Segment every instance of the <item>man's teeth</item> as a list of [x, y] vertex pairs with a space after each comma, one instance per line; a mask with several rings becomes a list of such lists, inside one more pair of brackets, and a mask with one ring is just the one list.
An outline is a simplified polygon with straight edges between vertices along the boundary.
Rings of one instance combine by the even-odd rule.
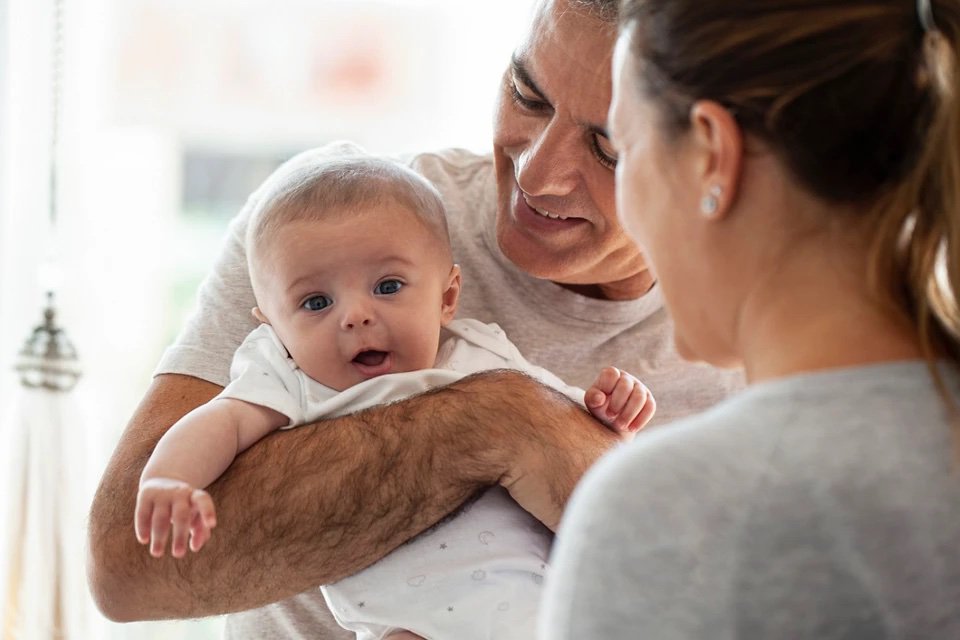
[[567, 220], [568, 218], [564, 216], [557, 215], [541, 209], [533, 208], [534, 211], [540, 215], [551, 219], [560, 220]]

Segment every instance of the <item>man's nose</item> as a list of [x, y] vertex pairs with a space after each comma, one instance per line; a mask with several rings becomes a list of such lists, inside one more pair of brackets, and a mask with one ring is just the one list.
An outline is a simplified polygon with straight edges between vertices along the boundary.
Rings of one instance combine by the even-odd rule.
[[576, 188], [578, 177], [578, 168], [577, 163], [583, 161], [575, 137], [566, 123], [554, 119], [535, 136], [520, 154], [517, 163], [517, 183], [524, 192], [533, 196], [555, 195], [559, 196], [568, 195]]

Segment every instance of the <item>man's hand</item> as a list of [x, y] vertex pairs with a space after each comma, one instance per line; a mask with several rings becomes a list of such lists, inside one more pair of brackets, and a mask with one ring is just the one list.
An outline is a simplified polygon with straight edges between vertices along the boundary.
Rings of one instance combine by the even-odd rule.
[[585, 393], [585, 404], [593, 416], [620, 434], [624, 439], [629, 440], [652, 419], [656, 409], [656, 403], [650, 391], [635, 377], [614, 367], [607, 367], [602, 370], [593, 384]]
[[199, 551], [210, 537], [212, 528], [216, 526], [216, 515], [213, 500], [207, 492], [193, 487], [187, 483], [169, 478], [150, 478], [141, 482], [140, 490], [138, 494], [135, 518], [135, 530], [138, 541], [144, 545], [150, 544], [150, 554], [158, 559], [164, 555], [168, 540], [171, 536], [171, 556], [182, 559], [186, 554], [189, 538], [189, 549], [194, 552]]

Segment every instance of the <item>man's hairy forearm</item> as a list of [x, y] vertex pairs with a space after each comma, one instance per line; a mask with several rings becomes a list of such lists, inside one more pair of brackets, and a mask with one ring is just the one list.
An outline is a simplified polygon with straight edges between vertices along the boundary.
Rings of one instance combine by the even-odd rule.
[[183, 559], [153, 558], [135, 540], [132, 523], [139, 475], [159, 437], [178, 417], [217, 392], [217, 386], [181, 376], [161, 376], [128, 427], [105, 474], [92, 507], [90, 526], [90, 582], [96, 601], [108, 616], [120, 620], [194, 617], [253, 608], [350, 575], [377, 560], [413, 536], [431, 526], [483, 486], [497, 482], [505, 472], [506, 452], [495, 444], [503, 439], [478, 425], [530, 421], [528, 406], [543, 400], [524, 395], [534, 384], [502, 384], [503, 375], [516, 380], [519, 375], [492, 373], [466, 379], [450, 387], [390, 405], [268, 436], [245, 452], [209, 490], [217, 504], [219, 525], [204, 550]]

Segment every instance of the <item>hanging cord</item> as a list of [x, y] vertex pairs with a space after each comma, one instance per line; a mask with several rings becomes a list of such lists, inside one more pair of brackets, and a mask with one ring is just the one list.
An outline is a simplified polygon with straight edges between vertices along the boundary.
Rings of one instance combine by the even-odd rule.
[[49, 170], [49, 219], [51, 228], [55, 230], [58, 216], [58, 165], [62, 91], [63, 61], [63, 0], [53, 0], [52, 60], [51, 93], [51, 128]]
[[[77, 353], [64, 330], [55, 324], [56, 311], [54, 305], [54, 282], [43, 282], [47, 299], [43, 322], [34, 329], [18, 354], [18, 361], [15, 367], [24, 386], [31, 388], [41, 388], [53, 391], [67, 391], [73, 388], [81, 375]], [[64, 47], [63, 0], [53, 0], [52, 62], [51, 91], [51, 131], [49, 153], [49, 226], [53, 243], [55, 243], [59, 210], [58, 179]], [[53, 279], [55, 268], [50, 264], [45, 264], [47, 281]], [[48, 262], [56, 262], [52, 255]]]

